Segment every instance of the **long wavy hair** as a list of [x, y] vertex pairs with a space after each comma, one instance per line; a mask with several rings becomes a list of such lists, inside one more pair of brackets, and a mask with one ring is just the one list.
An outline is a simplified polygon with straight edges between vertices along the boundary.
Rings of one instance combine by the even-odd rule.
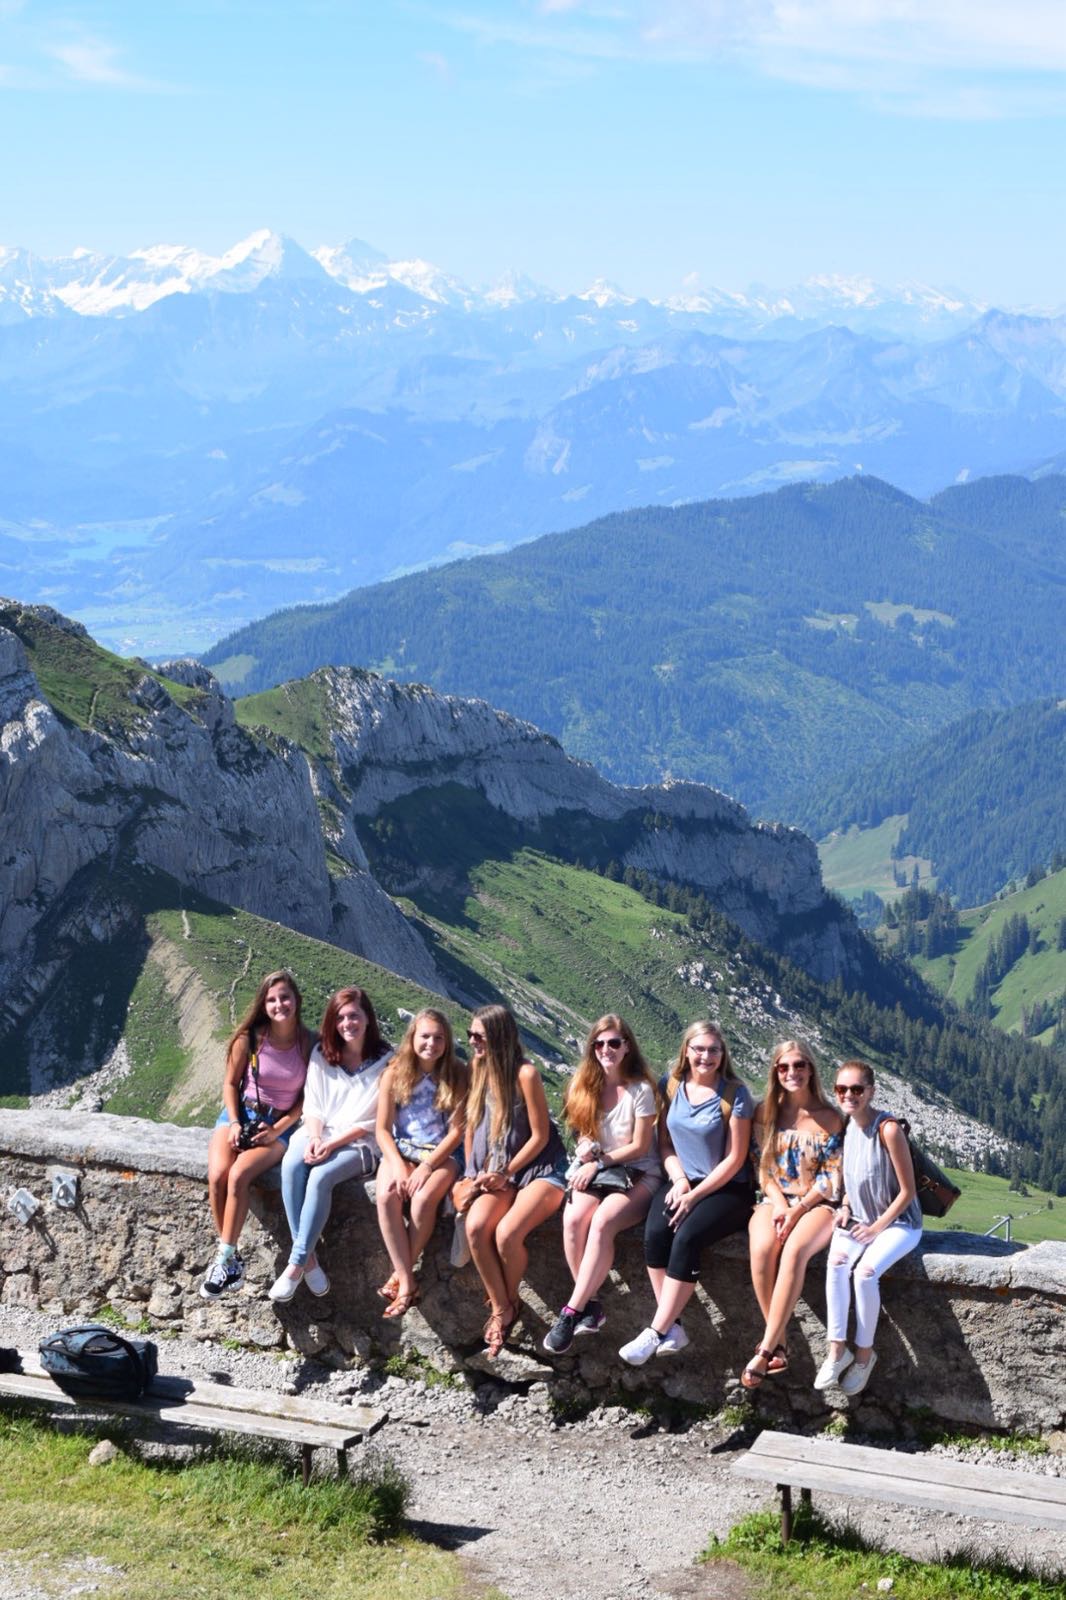
[[471, 1071], [467, 1114], [468, 1126], [478, 1127], [485, 1113], [486, 1104], [491, 1100], [492, 1114], [489, 1137], [494, 1143], [502, 1140], [510, 1131], [513, 1122], [515, 1101], [518, 1094], [518, 1076], [524, 1057], [515, 1019], [509, 1009], [499, 1004], [489, 1004], [473, 1012], [472, 1021], [480, 1022], [486, 1037], [486, 1048], [480, 1056], [474, 1055]]
[[764, 1185], [769, 1176], [784, 1095], [777, 1069], [779, 1062], [785, 1055], [795, 1053], [805, 1061], [810, 1069], [808, 1083], [810, 1097], [820, 1109], [834, 1109], [821, 1084], [815, 1059], [810, 1048], [796, 1039], [779, 1042], [772, 1053], [768, 1085], [761, 1107], [759, 1174], [760, 1183]]
[[569, 1125], [577, 1136], [592, 1139], [596, 1138], [601, 1116], [601, 1098], [606, 1080], [606, 1074], [597, 1057], [594, 1047], [597, 1036], [606, 1029], [614, 1030], [625, 1042], [628, 1048], [621, 1065], [621, 1075], [626, 1082], [646, 1081], [655, 1093], [655, 1083], [632, 1030], [622, 1017], [614, 1013], [604, 1015], [594, 1024], [587, 1037], [582, 1058], [567, 1089], [564, 1105], [564, 1114]]
[[226, 1049], [227, 1062], [236, 1047], [243, 1044], [250, 1054], [270, 1028], [270, 1020], [266, 1012], [266, 1000], [269, 992], [275, 985], [283, 983], [292, 991], [295, 1001], [296, 1036], [306, 1065], [313, 1047], [314, 1036], [302, 1023], [302, 994], [291, 972], [286, 969], [275, 969], [262, 979], [251, 1003], [228, 1039]]
[[428, 1021], [442, 1032], [445, 1042], [443, 1053], [430, 1069], [437, 1085], [434, 1103], [436, 1110], [450, 1114], [465, 1101], [468, 1083], [467, 1069], [456, 1055], [452, 1028], [444, 1014], [435, 1009], [426, 1009], [416, 1014], [409, 1024], [391, 1063], [393, 1097], [397, 1106], [407, 1105], [422, 1075], [422, 1067], [414, 1047], [417, 1031]]
[[339, 1033], [338, 1021], [340, 1010], [347, 1004], [358, 1004], [367, 1016], [367, 1025], [363, 1040], [361, 1060], [364, 1063], [378, 1059], [389, 1047], [381, 1032], [372, 1001], [364, 989], [354, 985], [341, 988], [332, 995], [327, 1003], [320, 1027], [320, 1047], [322, 1055], [329, 1064], [338, 1065], [343, 1061], [344, 1042]]
[[694, 1038], [703, 1034], [710, 1034], [722, 1047], [719, 1072], [722, 1079], [737, 1079], [737, 1074], [733, 1065], [727, 1041], [718, 1024], [708, 1019], [693, 1022], [684, 1032], [676, 1060], [670, 1070], [665, 1089], [667, 1100], [672, 1101], [681, 1083], [689, 1071], [688, 1048]]

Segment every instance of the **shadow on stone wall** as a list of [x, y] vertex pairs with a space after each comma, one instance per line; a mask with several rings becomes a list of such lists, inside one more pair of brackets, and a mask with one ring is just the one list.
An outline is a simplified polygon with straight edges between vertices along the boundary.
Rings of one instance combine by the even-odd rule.
[[[762, 1332], [742, 1235], [711, 1252], [684, 1324], [692, 1342], [684, 1353], [631, 1370], [619, 1360], [616, 1349], [648, 1323], [653, 1304], [638, 1231], [623, 1237], [603, 1298], [608, 1322], [598, 1337], [581, 1339], [564, 1358], [548, 1357], [540, 1341], [570, 1289], [558, 1216], [533, 1236], [520, 1324], [506, 1351], [493, 1363], [483, 1355], [481, 1331], [488, 1312], [474, 1267], [450, 1266], [452, 1222], [443, 1218], [422, 1262], [422, 1302], [403, 1319], [384, 1319], [376, 1290], [391, 1270], [376, 1224], [372, 1183], [341, 1186], [319, 1251], [333, 1286], [320, 1301], [302, 1287], [290, 1303], [274, 1307], [265, 1292], [287, 1258], [289, 1238], [276, 1184], [257, 1189], [242, 1244], [248, 1272], [244, 1289], [218, 1303], [202, 1300], [198, 1288], [215, 1249], [206, 1202], [206, 1132], [101, 1115], [0, 1111], [0, 1182], [6, 1194], [22, 1185], [43, 1203], [27, 1228], [6, 1213], [0, 1267], [0, 1300], [46, 1310], [58, 1323], [96, 1314], [105, 1305], [159, 1337], [164, 1368], [167, 1332], [280, 1349], [285, 1346], [327, 1363], [374, 1362], [413, 1352], [443, 1371], [481, 1373], [518, 1386], [546, 1380], [560, 1403], [577, 1405], [656, 1395], [714, 1409], [745, 1398], [737, 1377]], [[885, 1279], [877, 1374], [857, 1406], [864, 1428], [894, 1430], [915, 1412], [949, 1424], [1038, 1431], [1062, 1426], [1066, 1409], [1066, 1245], [1046, 1244], [1028, 1249], [970, 1235], [933, 1233]], [[790, 1336], [790, 1371], [757, 1391], [762, 1420], [802, 1426], [829, 1417], [832, 1408], [811, 1386], [825, 1346], [824, 1254], [813, 1262]], [[78, 1207], [62, 1211], [48, 1200], [56, 1166], [79, 1173]]]

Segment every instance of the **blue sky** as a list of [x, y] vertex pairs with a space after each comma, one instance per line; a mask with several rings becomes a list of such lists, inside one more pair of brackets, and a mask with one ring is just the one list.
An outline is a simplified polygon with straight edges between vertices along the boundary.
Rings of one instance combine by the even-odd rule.
[[507, 4], [238, 0], [0, 0], [0, 242], [63, 255], [78, 245], [118, 252], [165, 240], [218, 252], [263, 225], [291, 235], [308, 247], [362, 236], [395, 257], [418, 255], [475, 282], [516, 267], [555, 287], [580, 289], [602, 273], [633, 293], [668, 294], [693, 274], [705, 285], [782, 287], [819, 271], [954, 285], [996, 304], [1054, 306], [1065, 304], [1066, 6], [1056, 0], [554, 0]]

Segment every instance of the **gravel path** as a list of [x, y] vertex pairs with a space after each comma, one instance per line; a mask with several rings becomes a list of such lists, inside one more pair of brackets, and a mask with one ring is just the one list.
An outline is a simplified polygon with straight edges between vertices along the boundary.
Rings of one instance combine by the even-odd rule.
[[[473, 1595], [494, 1584], [511, 1600], [541, 1600], [546, 1593], [567, 1600], [690, 1600], [744, 1600], [744, 1576], [731, 1568], [695, 1571], [692, 1563], [714, 1533], [723, 1537], [741, 1517], [775, 1499], [766, 1489], [734, 1478], [728, 1468], [744, 1442], [712, 1420], [672, 1433], [619, 1408], [599, 1408], [581, 1422], [558, 1425], [552, 1420], [546, 1386], [537, 1384], [523, 1397], [478, 1374], [475, 1385], [433, 1385], [367, 1372], [338, 1372], [301, 1360], [177, 1339], [160, 1343], [160, 1364], [168, 1373], [331, 1399], [364, 1401], [387, 1410], [390, 1419], [371, 1447], [392, 1457], [412, 1482], [410, 1515], [416, 1534], [461, 1552]], [[835, 1512], [872, 1538], [919, 1558], [936, 1559], [964, 1545], [977, 1558], [1040, 1559], [1066, 1572], [1066, 1537], [879, 1506], [837, 1503]], [[0, 1343], [31, 1350], [56, 1320], [23, 1310], [0, 1308]], [[1066, 1475], [1066, 1456], [1018, 1457], [977, 1446], [944, 1450], [959, 1459], [993, 1460], [1004, 1469]], [[86, 1592], [86, 1572], [71, 1573], [71, 1583], [35, 1588], [28, 1572], [23, 1587], [0, 1554], [0, 1596], [53, 1599]], [[107, 1576], [97, 1571], [88, 1582], [100, 1596], [108, 1592]], [[835, 1508], [831, 1498], [818, 1497], [823, 1512]]]

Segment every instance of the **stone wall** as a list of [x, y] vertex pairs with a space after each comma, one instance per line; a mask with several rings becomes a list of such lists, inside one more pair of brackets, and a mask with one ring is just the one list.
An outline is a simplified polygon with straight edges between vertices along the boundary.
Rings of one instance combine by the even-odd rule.
[[[319, 1301], [302, 1288], [290, 1304], [275, 1308], [264, 1293], [287, 1256], [288, 1232], [276, 1187], [257, 1190], [241, 1249], [249, 1267], [245, 1288], [219, 1302], [206, 1302], [197, 1291], [215, 1248], [206, 1203], [206, 1132], [99, 1114], [0, 1111], [0, 1202], [3, 1206], [0, 1302], [44, 1309], [60, 1324], [95, 1314], [106, 1303], [131, 1323], [155, 1329], [166, 1369], [166, 1331], [300, 1351], [332, 1362], [375, 1361], [412, 1349], [445, 1371], [473, 1369], [519, 1385], [547, 1378], [560, 1399], [608, 1399], [619, 1392], [654, 1393], [714, 1407], [740, 1396], [736, 1375], [761, 1333], [742, 1238], [713, 1251], [685, 1324], [693, 1343], [683, 1354], [634, 1371], [617, 1360], [616, 1348], [647, 1323], [651, 1303], [638, 1232], [623, 1239], [604, 1298], [608, 1326], [562, 1358], [547, 1358], [540, 1341], [569, 1288], [557, 1218], [534, 1235], [521, 1324], [510, 1348], [493, 1364], [484, 1359], [479, 1333], [487, 1313], [474, 1267], [450, 1267], [451, 1221], [441, 1221], [422, 1267], [423, 1302], [403, 1320], [383, 1320], [375, 1288], [388, 1276], [389, 1264], [375, 1224], [372, 1183], [343, 1186], [320, 1250], [333, 1290]], [[886, 1280], [877, 1372], [860, 1404], [864, 1427], [898, 1428], [915, 1409], [951, 1424], [1029, 1431], [1059, 1430], [1066, 1421], [1066, 1245], [1012, 1246], [963, 1233], [931, 1234]], [[801, 1423], [826, 1417], [827, 1402], [809, 1386], [824, 1350], [823, 1260], [814, 1262], [792, 1334], [790, 1373], [761, 1387], [757, 1401], [764, 1418]], [[65, 1211], [51, 1202], [51, 1174], [58, 1167], [79, 1174], [78, 1205]], [[42, 1204], [28, 1226], [7, 1211], [9, 1194], [22, 1185]]]

